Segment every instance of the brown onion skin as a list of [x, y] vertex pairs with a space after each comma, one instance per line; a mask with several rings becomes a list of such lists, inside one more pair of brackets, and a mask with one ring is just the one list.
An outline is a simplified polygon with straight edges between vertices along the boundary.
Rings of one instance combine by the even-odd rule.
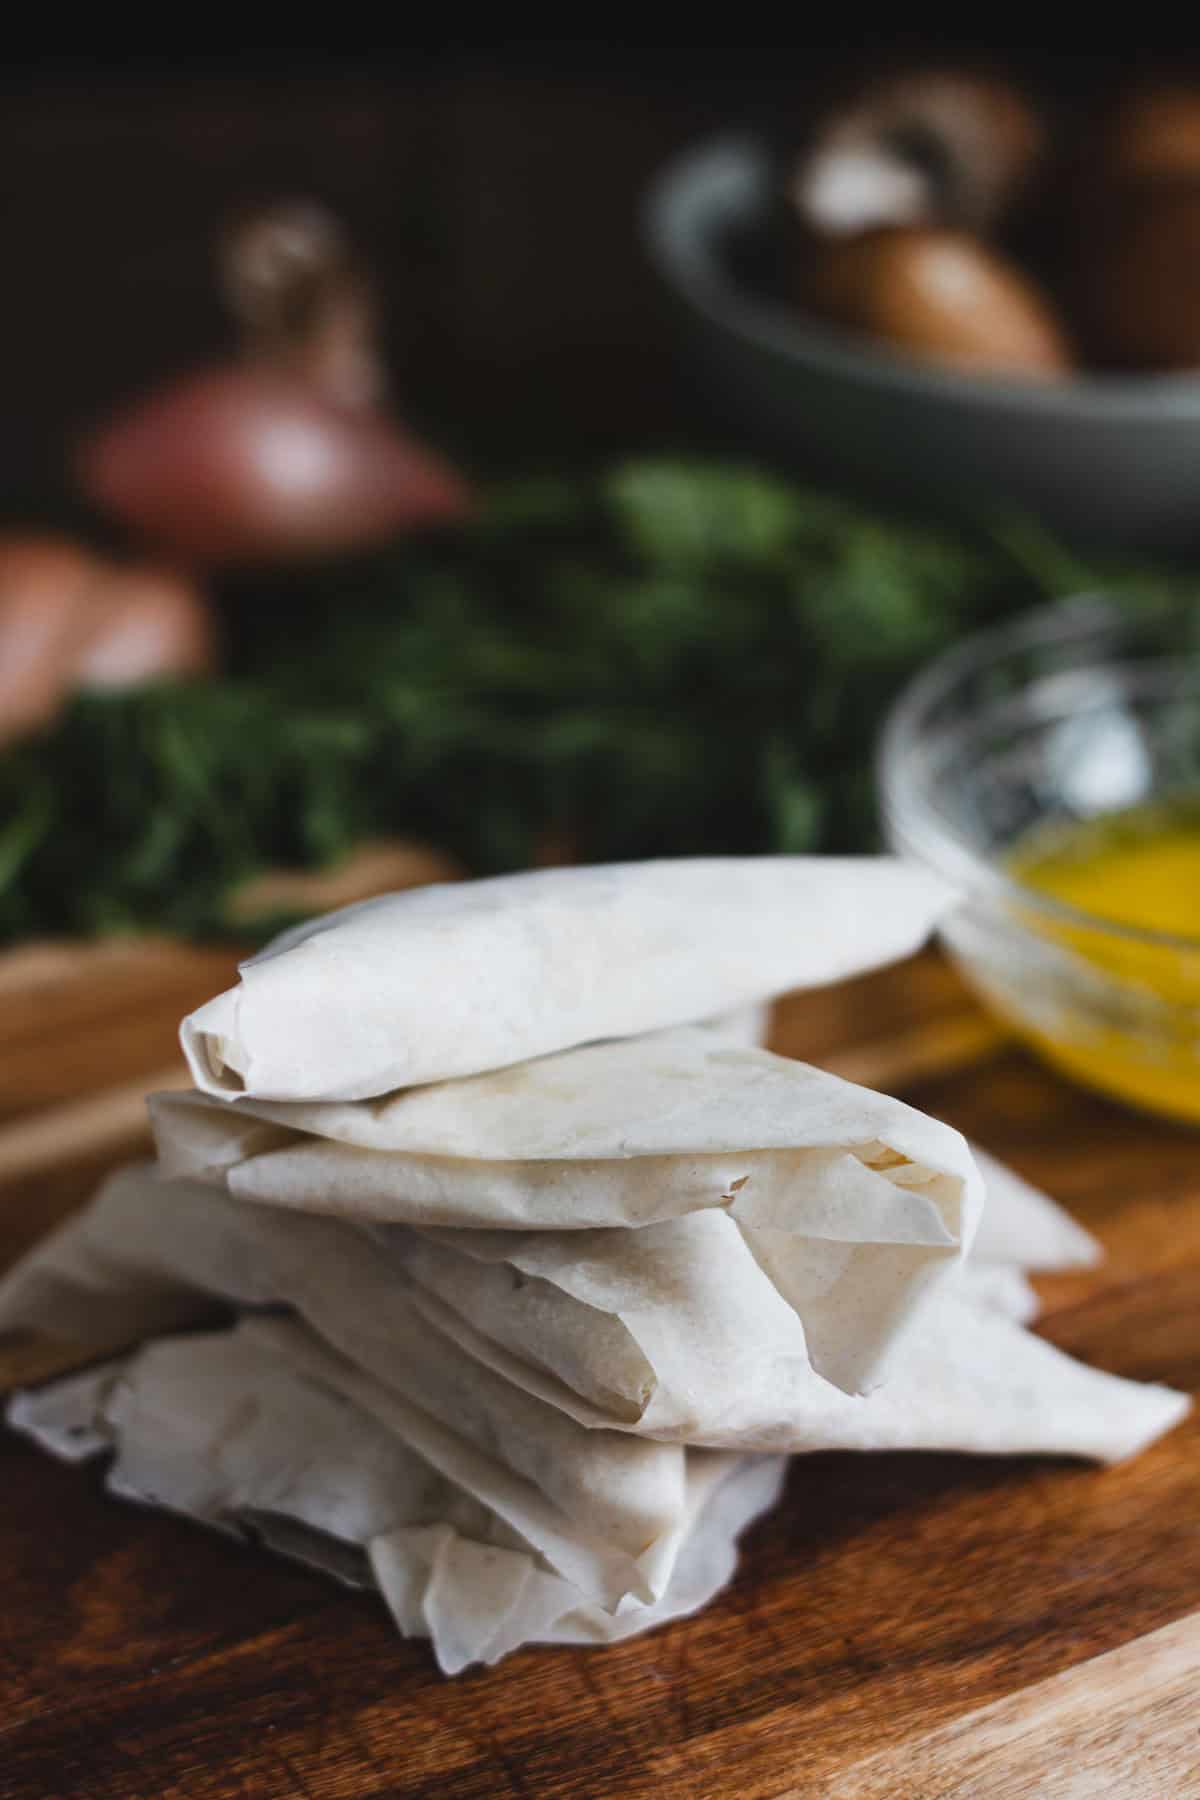
[[94, 598], [95, 626], [73, 670], [76, 685], [87, 690], [119, 689], [166, 677], [190, 677], [211, 673], [217, 665], [217, 637], [212, 613], [196, 583], [174, 570], [149, 565], [113, 567]]
[[186, 577], [164, 569], [116, 566], [65, 540], [14, 535], [0, 540], [0, 745], [47, 727], [76, 689], [129, 687], [148, 680], [204, 674], [216, 664], [213, 618], [200, 590]]
[[383, 415], [338, 407], [311, 385], [283, 370], [248, 365], [200, 371], [142, 402], [85, 440], [78, 459], [79, 479], [90, 499], [167, 553], [202, 565], [248, 564], [319, 556], [366, 546], [408, 529], [457, 519], [469, 509], [468, 487], [441, 457], [405, 434]]
[[[1004, 77], [969, 69], [931, 68], [908, 70], [870, 82], [822, 120], [809, 147], [792, 171], [788, 189], [804, 224], [819, 234], [845, 235], [890, 225], [947, 226], [988, 233], [1009, 210], [1027, 185], [1045, 150], [1045, 126], [1031, 99]], [[857, 216], [835, 221], [807, 200], [809, 183], [820, 168], [830, 175], [839, 160], [858, 156], [879, 159], [878, 192], [863, 191], [856, 201]], [[903, 192], [888, 193], [882, 172], [888, 167], [908, 175]]]
[[1109, 367], [1151, 370], [1200, 369], [1200, 174], [1193, 177], [1156, 177], [1123, 185], [1081, 226], [1076, 261], [1075, 306], [1089, 351], [1098, 363]]
[[1200, 176], [1200, 85], [1162, 82], [1136, 88], [1124, 95], [1107, 121], [1100, 143], [1100, 159], [1108, 174], [1122, 180], [1149, 177]]
[[0, 539], [0, 744], [40, 728], [53, 719], [71, 682], [71, 670], [86, 641], [91, 622], [91, 592], [98, 576], [98, 565], [90, 553], [62, 539], [11, 535]]
[[916, 227], [885, 229], [826, 245], [804, 278], [797, 299], [819, 315], [927, 360], [965, 372], [1039, 380], [1059, 380], [1072, 369], [1072, 350], [1048, 303], [1020, 270], [967, 233]]

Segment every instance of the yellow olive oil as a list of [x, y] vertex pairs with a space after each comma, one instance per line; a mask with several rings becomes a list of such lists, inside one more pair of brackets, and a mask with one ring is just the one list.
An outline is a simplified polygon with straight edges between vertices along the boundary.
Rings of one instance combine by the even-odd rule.
[[[1149, 805], [1090, 821], [1033, 833], [1010, 859], [1010, 873], [1022, 884], [1089, 915], [1087, 920], [1037, 920], [1039, 934], [1061, 945], [1081, 972], [1052, 1032], [1023, 1023], [1046, 1056], [1081, 1081], [1153, 1109], [1200, 1121], [1200, 796], [1177, 802]], [[1140, 933], [1170, 934], [1171, 941], [1157, 941]]]

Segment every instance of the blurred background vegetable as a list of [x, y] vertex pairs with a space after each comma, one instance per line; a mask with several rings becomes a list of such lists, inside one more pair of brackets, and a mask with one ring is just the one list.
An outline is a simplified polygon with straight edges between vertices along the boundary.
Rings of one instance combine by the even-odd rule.
[[863, 233], [830, 244], [802, 270], [797, 299], [819, 315], [884, 340], [896, 348], [971, 372], [1042, 380], [1063, 377], [1074, 360], [1064, 332], [1035, 289], [1017, 267], [965, 233], [937, 228], [896, 227]]
[[[1023, 467], [1036, 429], [1094, 361], [1182, 364], [1191, 354], [1187, 275], [1192, 87], [1079, 63], [863, 55], [855, 49], [763, 70], [764, 57], [680, 81], [678, 53], [614, 110], [612, 79], [589, 62], [566, 76], [454, 77], [451, 99], [417, 71], [361, 70], [290, 93], [234, 79], [195, 102], [165, 73], [128, 111], [104, 91], [75, 95], [77, 134], [43, 133], [37, 105], [18, 96], [0, 124], [9, 166], [36, 172], [14, 191], [10, 408], [0, 426], [1, 502], [12, 529], [0, 578], [0, 935], [121, 930], [256, 934], [357, 869], [386, 869], [414, 843], [480, 872], [559, 858], [865, 846], [875, 839], [870, 753], [881, 716], [912, 669], [971, 626], [1096, 580], [1129, 592], [1188, 585], [1188, 573], [1066, 554], [1038, 520], [1018, 518], [981, 460], [948, 448], [920, 511], [894, 512], [872, 498], [937, 436], [872, 410], [873, 395], [837, 389], [797, 460], [761, 465], [776, 371], [760, 357], [744, 387], [760, 433], [733, 433], [670, 356], [676, 335], [635, 234], [638, 198], [664, 157], [697, 133], [746, 117], [772, 146], [764, 236], [725, 269], [732, 289], [801, 327], [809, 314], [957, 373], [983, 371], [1010, 406], [978, 427]], [[844, 481], [843, 423], [869, 477]], [[1044, 454], [1063, 490], [1071, 467], [1055, 438]], [[1094, 266], [1103, 292], [1072, 285]]]
[[1196, 244], [1200, 236], [1200, 87], [1174, 81], [1134, 83], [1109, 101], [1082, 108], [1045, 107], [1031, 85], [965, 68], [931, 67], [862, 79], [855, 90], [828, 105], [808, 130], [785, 134], [779, 152], [777, 229], [785, 292], [795, 305], [907, 354], [977, 372], [1037, 379], [1062, 373], [1076, 360], [1071, 345], [1078, 338], [1085, 364], [1155, 371], [1198, 367]]
[[876, 842], [870, 753], [882, 716], [906, 674], [968, 626], [1099, 579], [1136, 598], [1186, 583], [1162, 572], [1078, 563], [1026, 531], [933, 531], [746, 467], [641, 459], [572, 479], [556, 477], [499, 485], [464, 528], [336, 567], [262, 577], [228, 609], [230, 677], [216, 683], [80, 698], [50, 735], [0, 756], [0, 935], [143, 928], [229, 934], [231, 893], [267, 867], [319, 867], [380, 836], [428, 842], [479, 873], [521, 866], [544, 857], [548, 840], [566, 841], [581, 860], [720, 851], [859, 849]]
[[784, 175], [786, 196], [802, 222], [817, 233], [848, 234], [893, 225], [942, 225], [985, 232], [1001, 219], [1030, 178], [1044, 149], [1045, 127], [1032, 99], [1009, 80], [972, 71], [934, 68], [863, 82], [841, 104], [819, 119], [811, 140]]
[[27, 534], [0, 536], [0, 744], [47, 725], [75, 691], [122, 690], [146, 681], [208, 673], [215, 665], [215, 625], [204, 596], [188, 578], [160, 566], [113, 563], [68, 540]]
[[342, 552], [386, 539], [401, 530], [459, 516], [467, 505], [467, 486], [446, 462], [382, 410], [385, 380], [375, 335], [372, 294], [333, 217], [314, 203], [289, 203], [255, 214], [229, 232], [221, 248], [225, 293], [241, 330], [243, 346], [239, 362], [183, 375], [129, 407], [85, 439], [78, 456], [79, 478], [86, 496], [132, 530], [173, 555], [203, 564], [249, 563]]

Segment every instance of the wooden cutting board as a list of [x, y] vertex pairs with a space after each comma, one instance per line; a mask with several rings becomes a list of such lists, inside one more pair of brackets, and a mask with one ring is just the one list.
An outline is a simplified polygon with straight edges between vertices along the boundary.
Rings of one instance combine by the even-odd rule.
[[[1010, 1796], [1176, 1800], [1200, 1789], [1200, 1425], [1192, 1421], [1127, 1468], [1103, 1471], [1046, 1459], [824, 1455], [795, 1461], [782, 1506], [750, 1532], [733, 1587], [697, 1618], [608, 1650], [525, 1650], [495, 1669], [444, 1682], [423, 1645], [400, 1641], [378, 1603], [261, 1553], [105, 1497], [94, 1469], [61, 1467], [13, 1435], [0, 1432], [0, 1800], [351, 1800], [611, 1796], [823, 1800], [1009, 1800]], [[1127, 1113], [1067, 1087], [1006, 1041], [933, 955], [876, 977], [787, 1002], [776, 1011], [775, 1046], [896, 1091], [948, 1119], [1064, 1201], [1109, 1247], [1103, 1270], [1044, 1281], [1046, 1335], [1075, 1354], [1118, 1372], [1194, 1389], [1200, 1381], [1200, 1136]], [[0, 1261], [9, 1259], [82, 1200], [105, 1167], [145, 1147], [141, 1090], [180, 1077], [173, 1037], [179, 1014], [229, 980], [232, 954], [159, 944], [82, 952], [49, 946], [0, 959]], [[8, 1376], [20, 1375], [19, 1346], [9, 1346]]]

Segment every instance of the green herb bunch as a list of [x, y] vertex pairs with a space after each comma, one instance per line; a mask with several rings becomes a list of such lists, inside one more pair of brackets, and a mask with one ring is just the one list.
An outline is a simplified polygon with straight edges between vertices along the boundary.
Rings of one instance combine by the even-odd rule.
[[[496, 489], [472, 524], [436, 542], [407, 542], [351, 566], [320, 568], [229, 594], [230, 674], [214, 682], [80, 698], [48, 735], [0, 754], [0, 937], [139, 929], [221, 934], [230, 889], [264, 867], [327, 864], [368, 836], [406, 835], [448, 848], [479, 873], [527, 865], [551, 838], [586, 860], [701, 853], [864, 849], [874, 842], [870, 750], [900, 684], [925, 659], [970, 628], [1099, 578], [1028, 533], [935, 531], [747, 469], [647, 459], [581, 478], [529, 480]], [[1132, 593], [1156, 591], [1158, 576], [1123, 574]]]

